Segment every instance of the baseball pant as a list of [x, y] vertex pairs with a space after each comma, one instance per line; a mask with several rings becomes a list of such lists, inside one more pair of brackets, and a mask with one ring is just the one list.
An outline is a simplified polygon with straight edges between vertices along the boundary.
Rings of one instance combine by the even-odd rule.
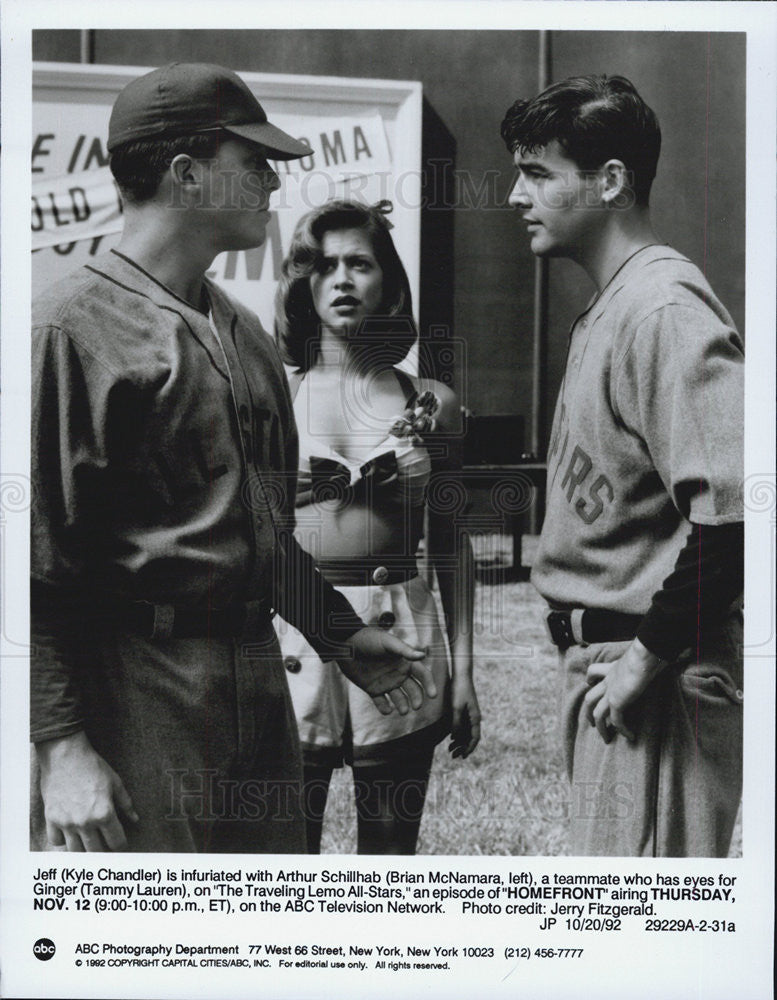
[[738, 610], [713, 633], [703, 637], [700, 658], [687, 655], [665, 668], [624, 717], [637, 738], [633, 744], [617, 734], [606, 744], [584, 714], [583, 700], [587, 691], [586, 670], [592, 663], [616, 661], [628, 648], [629, 642], [599, 643], [584, 647], [574, 645], [560, 655], [563, 677], [562, 710], [564, 750], [571, 787], [571, 850], [573, 854], [611, 856], [727, 857], [741, 796], [742, 782], [742, 717], [743, 711], [742, 616]]
[[[204, 638], [153, 640], [123, 632], [99, 638], [85, 651], [82, 673], [86, 733], [95, 748], [122, 778], [140, 818], [137, 824], [124, 821], [130, 852], [305, 853], [306, 847], [302, 800], [302, 769], [296, 727], [277, 640], [269, 621], [239, 638]], [[32, 849], [48, 850], [39, 796], [33, 811]]]

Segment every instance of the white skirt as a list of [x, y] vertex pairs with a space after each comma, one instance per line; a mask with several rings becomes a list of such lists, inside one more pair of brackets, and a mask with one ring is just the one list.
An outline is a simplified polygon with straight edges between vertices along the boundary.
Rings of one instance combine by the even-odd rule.
[[419, 665], [434, 676], [438, 695], [433, 699], [425, 698], [420, 708], [403, 716], [395, 710], [388, 717], [381, 714], [370, 697], [345, 677], [334, 661], [323, 663], [299, 631], [277, 617], [275, 622], [280, 642], [303, 751], [307, 760], [339, 766], [342, 762], [376, 762], [409, 752], [414, 745], [438, 743], [450, 730], [449, 657], [434, 598], [423, 578], [418, 575], [405, 582], [387, 585], [338, 587], [366, 624], [375, 625], [389, 613], [395, 619], [389, 630], [412, 646], [429, 650]]

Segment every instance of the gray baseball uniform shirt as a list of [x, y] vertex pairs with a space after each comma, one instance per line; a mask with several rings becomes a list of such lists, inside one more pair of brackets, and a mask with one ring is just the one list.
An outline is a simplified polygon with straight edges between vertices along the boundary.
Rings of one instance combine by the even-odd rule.
[[[210, 318], [180, 298], [115, 250], [66, 278], [35, 303], [33, 341], [32, 476], [35, 490], [32, 517], [33, 642], [31, 709], [33, 742], [84, 731], [125, 782], [141, 820], [126, 827], [131, 850], [304, 851], [304, 832], [298, 795], [300, 764], [295, 725], [268, 607], [280, 609], [325, 648], [327, 638], [344, 638], [362, 625], [347, 603], [318, 576], [309, 558], [297, 551], [279, 526], [291, 524], [297, 463], [297, 438], [287, 384], [275, 345], [253, 315], [206, 281]], [[123, 609], [135, 607], [144, 601], [163, 609], [177, 607], [203, 619], [198, 635], [146, 637], [123, 623]], [[248, 602], [241, 635], [211, 635], [208, 615]]]

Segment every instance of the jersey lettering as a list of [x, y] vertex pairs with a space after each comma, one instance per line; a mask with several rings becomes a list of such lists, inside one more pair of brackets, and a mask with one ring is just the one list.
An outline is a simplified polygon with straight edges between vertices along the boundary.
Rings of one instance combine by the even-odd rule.
[[[563, 401], [560, 405], [558, 418], [554, 426], [548, 450], [548, 464], [556, 453], [558, 449], [562, 431], [566, 423], [566, 410]], [[563, 458], [563, 452], [566, 446], [566, 438], [563, 450], [558, 460], [559, 464]], [[567, 431], [567, 439], [568, 437], [568, 429]]]
[[[565, 471], [560, 488], [566, 492], [566, 500], [574, 506], [575, 513], [587, 524], [591, 524], [601, 516], [605, 506], [614, 499], [614, 488], [605, 474], [598, 474], [588, 486], [587, 497], [582, 495], [583, 485], [593, 471], [593, 460], [579, 445], [575, 445]], [[559, 460], [559, 467], [567, 447], [568, 433]]]
[[581, 447], [576, 445], [571, 456], [567, 469], [561, 484], [562, 489], [567, 488], [567, 500], [571, 503], [576, 488], [581, 484], [591, 469], [592, 465], [591, 459]]
[[278, 414], [263, 408], [255, 408], [254, 413], [254, 436], [260, 452], [254, 457], [257, 464], [265, 464], [271, 468], [278, 468], [280, 464], [280, 447]]
[[575, 505], [575, 510], [586, 524], [592, 524], [601, 514], [604, 508], [604, 501], [601, 494], [606, 492], [606, 502], [612, 501], [614, 497], [614, 490], [607, 477], [601, 473], [589, 488], [589, 496], [593, 502], [589, 509], [585, 509], [589, 506], [582, 496], [578, 498]]
[[241, 432], [245, 443], [247, 460], [252, 464], [276, 469], [281, 468], [281, 458], [282, 452], [278, 414], [265, 408], [255, 407], [249, 414], [248, 407], [240, 406]]

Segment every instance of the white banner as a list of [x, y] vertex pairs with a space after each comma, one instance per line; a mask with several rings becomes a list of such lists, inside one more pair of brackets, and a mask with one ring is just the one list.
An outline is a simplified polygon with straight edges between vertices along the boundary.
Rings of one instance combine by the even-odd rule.
[[87, 239], [119, 232], [122, 228], [122, 207], [120, 195], [108, 167], [33, 181], [31, 203], [31, 227], [32, 249], [37, 250], [72, 241]]

